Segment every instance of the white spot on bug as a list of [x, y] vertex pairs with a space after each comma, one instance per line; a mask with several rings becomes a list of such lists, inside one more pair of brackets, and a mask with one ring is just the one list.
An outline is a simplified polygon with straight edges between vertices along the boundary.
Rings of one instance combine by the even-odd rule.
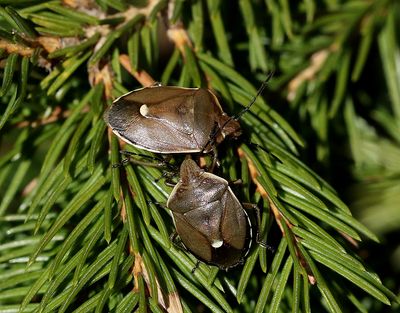
[[214, 248], [218, 248], [222, 246], [223, 245], [223, 241], [221, 240], [214, 240], [211, 244], [212, 247]]
[[145, 104], [143, 104], [140, 108], [140, 114], [145, 117], [148, 115], [149, 109], [147, 105]]

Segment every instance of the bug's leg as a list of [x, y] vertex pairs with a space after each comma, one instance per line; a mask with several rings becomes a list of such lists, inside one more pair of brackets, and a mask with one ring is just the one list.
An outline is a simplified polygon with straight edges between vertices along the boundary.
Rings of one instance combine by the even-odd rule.
[[[164, 160], [159, 159], [159, 158], [146, 155], [132, 152], [124, 150], [119, 151], [123, 155], [127, 156], [127, 159], [124, 159], [123, 162], [127, 163], [130, 161], [135, 164], [140, 165], [155, 167], [164, 167], [166, 166], [164, 162]], [[150, 161], [145, 161], [134, 158], [131, 157], [133, 156], [137, 156], [144, 159], [148, 159]]]
[[154, 180], [155, 182], [159, 182], [161, 179], [165, 178], [165, 182], [164, 180], [165, 185], [172, 187], [173, 187], [178, 183], [174, 181], [173, 178], [177, 176], [177, 172], [170, 172], [166, 171], [162, 173], [162, 175]]
[[175, 187], [176, 183], [177, 184], [176, 182], [171, 179], [173, 178], [167, 178], [164, 182], [165, 185], [171, 187]]
[[112, 168], [118, 168], [126, 166], [129, 162], [130, 160], [129, 156], [128, 158], [125, 158], [120, 161], [122, 162], [117, 163], [112, 165]]
[[171, 242], [175, 244], [177, 240], [178, 235], [176, 231], [174, 231], [170, 236], [170, 238]]
[[170, 235], [170, 239], [171, 241], [174, 245], [176, 247], [182, 251], [189, 252], [186, 247], [181, 240], [178, 235], [176, 231], [175, 231]]
[[211, 164], [210, 172], [213, 172], [216, 166], [219, 167], [220, 163], [218, 159], [218, 155], [216, 147], [216, 143], [217, 144], [215, 139], [217, 134], [220, 129], [217, 123], [215, 123], [213, 131], [212, 131], [206, 144], [202, 147], [201, 152], [202, 153], [209, 153], [210, 151], [209, 149], [211, 148], [211, 152], [213, 156], [212, 166]]
[[125, 158], [120, 161], [122, 162], [117, 163], [112, 165], [113, 168], [118, 168], [126, 166], [131, 160], [131, 156], [133, 155], [137, 155], [135, 153], [127, 151], [120, 151], [121, 154], [126, 156]]
[[216, 147], [214, 143], [210, 143], [212, 144], [212, 153], [213, 157], [212, 162], [210, 169], [210, 172], [213, 173], [215, 168], [220, 166], [220, 163], [218, 159], [218, 153]]
[[158, 163], [151, 162], [140, 160], [133, 158], [129, 158], [132, 152], [120, 151], [124, 154], [128, 154], [128, 158], [124, 159], [121, 163], [112, 167], [119, 167], [125, 165], [129, 162], [131, 162], [137, 165], [147, 166], [152, 167], [159, 168], [163, 168], [167, 167], [169, 169], [163, 171], [162, 175], [154, 180], [157, 184], [161, 179], [166, 178], [164, 183], [168, 186], [172, 186], [172, 187], [176, 185], [176, 182], [172, 179], [178, 175], [178, 171], [175, 165], [168, 163], [167, 158], [166, 160], [162, 159], [162, 160], [145, 155], [142, 155], [134, 153], [133, 155], [138, 155], [142, 157], [145, 157], [149, 159], [158, 161]]
[[194, 274], [194, 273], [199, 266], [200, 264], [200, 260], [197, 260], [197, 261], [194, 267], [191, 271], [192, 274]]
[[[133, 152], [124, 150], [119, 151], [123, 155], [127, 156], [127, 158], [122, 161], [123, 165], [127, 164], [129, 162], [139, 165], [154, 167], [159, 168], [167, 168], [172, 172], [178, 172], [178, 170], [175, 165], [169, 163], [171, 157], [169, 156], [165, 158], [161, 158], [156, 156], [150, 156], [143, 154]], [[148, 159], [150, 161], [144, 161], [139, 159], [133, 158], [131, 157], [133, 156], [137, 156], [144, 159]]]
[[161, 82], [157, 82], [157, 81], [153, 83], [150, 87], [161, 87], [162, 85], [162, 83]]
[[187, 252], [188, 251], [184, 245], [179, 237], [177, 232], [175, 231], [170, 235], [170, 239], [173, 244], [178, 248], [182, 250]]

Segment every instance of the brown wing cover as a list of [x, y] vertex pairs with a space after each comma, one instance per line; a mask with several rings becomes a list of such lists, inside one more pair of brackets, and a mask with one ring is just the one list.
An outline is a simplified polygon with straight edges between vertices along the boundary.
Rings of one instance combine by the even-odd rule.
[[215, 112], [223, 112], [213, 96], [207, 89], [188, 89], [176, 87], [161, 87], [144, 88], [130, 93], [118, 99], [112, 105], [105, 115], [105, 119], [116, 134], [129, 143], [148, 150], [163, 153], [200, 152], [208, 140], [215, 124]]

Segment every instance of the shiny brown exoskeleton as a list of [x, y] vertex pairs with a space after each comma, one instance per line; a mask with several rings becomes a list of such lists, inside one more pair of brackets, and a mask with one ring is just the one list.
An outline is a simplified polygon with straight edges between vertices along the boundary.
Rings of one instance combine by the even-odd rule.
[[231, 118], [224, 113], [217, 98], [210, 90], [201, 88], [188, 88], [165, 86], [152, 86], [135, 90], [124, 95], [114, 101], [112, 105], [105, 113], [104, 118], [114, 133], [126, 142], [135, 146], [152, 152], [169, 154], [176, 153], [208, 153], [227, 136], [237, 137], [241, 133], [239, 124], [236, 119]]
[[241, 263], [250, 248], [252, 233], [250, 219], [241, 204], [233, 193], [226, 180], [213, 174], [203, 171], [192, 159], [185, 159], [180, 168], [180, 180], [173, 190], [167, 202], [167, 207], [172, 211], [175, 223], [176, 231], [186, 248], [202, 261], [218, 266], [223, 269], [228, 269]]

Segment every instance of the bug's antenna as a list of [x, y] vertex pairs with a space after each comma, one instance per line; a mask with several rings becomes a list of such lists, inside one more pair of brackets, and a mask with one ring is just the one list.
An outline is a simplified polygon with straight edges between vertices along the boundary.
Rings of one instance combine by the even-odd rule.
[[234, 117], [231, 118], [234, 120], [239, 120], [242, 115], [248, 111], [255, 102], [256, 100], [264, 90], [266, 88], [267, 84], [274, 74], [274, 71], [271, 71], [266, 78], [262, 84], [259, 88], [256, 94], [253, 98], [251, 102], [241, 111]]
[[225, 121], [221, 127], [215, 129], [213, 133], [210, 135], [210, 139], [208, 141], [206, 145], [204, 145], [203, 150], [210, 144], [212, 143], [218, 132], [218, 131], [223, 130], [228, 123], [233, 120], [236, 121], [246, 112], [248, 111], [255, 102], [258, 97], [263, 91], [266, 88], [267, 84], [274, 74], [274, 71], [271, 71], [267, 76], [260, 87], [259, 88], [256, 94], [253, 98], [251, 102], [241, 111], [235, 116], [229, 118]]

